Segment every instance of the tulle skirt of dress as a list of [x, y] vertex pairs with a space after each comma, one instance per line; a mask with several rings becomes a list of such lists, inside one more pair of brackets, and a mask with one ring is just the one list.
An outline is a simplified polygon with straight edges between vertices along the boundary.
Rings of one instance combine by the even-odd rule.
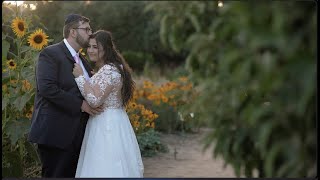
[[140, 151], [135, 134], [133, 130], [126, 112], [124, 109], [109, 109], [96, 116], [91, 116], [88, 121], [82, 145], [78, 163], [76, 173], [76, 177], [143, 177], [144, 168], [141, 157]]

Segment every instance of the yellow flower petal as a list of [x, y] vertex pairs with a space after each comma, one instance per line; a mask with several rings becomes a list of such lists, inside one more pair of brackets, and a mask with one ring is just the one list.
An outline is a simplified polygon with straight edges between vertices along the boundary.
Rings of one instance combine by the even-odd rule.
[[16, 17], [12, 22], [11, 27], [12, 29], [16, 35], [16, 36], [20, 38], [24, 36], [26, 32], [27, 26], [26, 22], [22, 19], [18, 17]]
[[39, 29], [37, 30], [31, 34], [28, 38], [28, 42], [31, 47], [35, 49], [40, 50], [45, 46], [48, 44], [48, 38], [47, 40], [48, 36], [41, 30], [43, 29]]
[[17, 69], [16, 68], [17, 65], [14, 60], [11, 59], [7, 61], [8, 68], [11, 70]]

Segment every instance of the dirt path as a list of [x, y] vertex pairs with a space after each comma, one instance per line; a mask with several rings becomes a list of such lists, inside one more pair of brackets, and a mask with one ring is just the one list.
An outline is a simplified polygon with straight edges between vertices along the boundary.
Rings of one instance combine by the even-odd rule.
[[[169, 151], [168, 153], [161, 153], [154, 157], [144, 157], [143, 159], [145, 170], [144, 177], [148, 178], [157, 177], [213, 177], [211, 178], [220, 177], [236, 177], [233, 170], [230, 166], [224, 167], [224, 162], [221, 158], [213, 159], [212, 152], [211, 148], [206, 151], [202, 154], [202, 149], [203, 145], [199, 143], [201, 139], [209, 129], [201, 129], [200, 133], [194, 134], [187, 134], [183, 136], [174, 134], [161, 134], [161, 142], [168, 145]], [[176, 156], [176, 160], [174, 156], [174, 151], [175, 147], [177, 152]]]

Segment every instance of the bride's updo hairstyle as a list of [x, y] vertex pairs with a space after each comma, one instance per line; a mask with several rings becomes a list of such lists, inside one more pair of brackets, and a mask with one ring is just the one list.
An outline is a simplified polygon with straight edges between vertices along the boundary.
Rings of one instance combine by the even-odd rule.
[[111, 32], [103, 30], [99, 30], [91, 35], [90, 36], [91, 39], [95, 39], [97, 43], [101, 45], [103, 49], [104, 53], [103, 59], [105, 64], [107, 64], [114, 65], [119, 71], [121, 75], [123, 84], [121, 91], [123, 105], [126, 106], [130, 100], [133, 96], [135, 85], [131, 75], [132, 70], [131, 69], [123, 57], [117, 50], [115, 45], [114, 45], [112, 36]]

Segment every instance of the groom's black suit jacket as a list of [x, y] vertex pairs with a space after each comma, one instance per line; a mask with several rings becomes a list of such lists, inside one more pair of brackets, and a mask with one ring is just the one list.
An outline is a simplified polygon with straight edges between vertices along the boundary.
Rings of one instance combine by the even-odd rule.
[[[36, 68], [36, 83], [37, 83], [34, 107], [34, 111], [32, 117], [32, 123], [28, 139], [31, 142], [64, 149], [71, 146], [79, 131], [80, 123], [86, 123], [89, 116], [89, 114], [80, 112], [83, 99], [75, 81], [72, 73], [75, 61], [63, 41], [61, 42], [47, 47], [40, 53]], [[89, 76], [92, 76], [89, 64], [80, 56]]]

